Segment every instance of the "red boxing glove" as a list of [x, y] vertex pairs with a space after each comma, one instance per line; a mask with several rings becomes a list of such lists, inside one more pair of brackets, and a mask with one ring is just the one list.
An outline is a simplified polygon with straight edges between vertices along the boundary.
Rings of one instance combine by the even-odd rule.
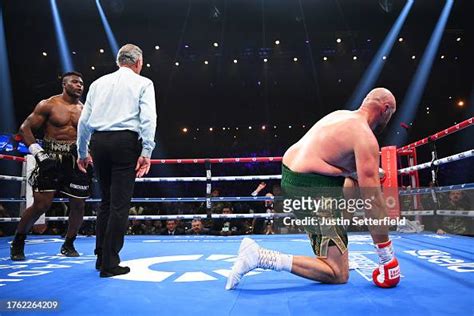
[[380, 262], [380, 266], [374, 270], [372, 275], [374, 283], [378, 286], [384, 288], [388, 288], [395, 287], [399, 283], [400, 279], [400, 271], [399, 264], [396, 258], [395, 259], [391, 241], [389, 241], [375, 245], [377, 253], [379, 256]]

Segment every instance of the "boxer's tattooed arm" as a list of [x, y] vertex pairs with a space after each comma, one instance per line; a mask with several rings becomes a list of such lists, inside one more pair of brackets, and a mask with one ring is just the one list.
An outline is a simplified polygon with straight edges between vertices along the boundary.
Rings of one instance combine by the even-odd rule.
[[23, 138], [25, 144], [28, 146], [36, 142], [35, 135], [34, 137], [33, 131], [37, 130], [43, 127], [49, 116], [50, 107], [44, 99], [43, 101], [39, 102], [32, 113], [30, 114], [22, 124], [19, 131]]

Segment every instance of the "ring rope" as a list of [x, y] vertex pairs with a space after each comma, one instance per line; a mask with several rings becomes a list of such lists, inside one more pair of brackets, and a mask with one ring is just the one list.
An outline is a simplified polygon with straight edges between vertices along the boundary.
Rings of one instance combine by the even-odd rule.
[[456, 161], [461, 160], [472, 157], [474, 156], [474, 149], [472, 149], [456, 154], [443, 158], [421, 164], [401, 169], [398, 170], [398, 174], [405, 174], [420, 170], [429, 168], [433, 165], [437, 166], [440, 165]]
[[[174, 219], [185, 220], [191, 220], [196, 218], [205, 219], [209, 218], [207, 214], [174, 214], [172, 215], [130, 215], [128, 220], [170, 220]], [[211, 214], [211, 219], [239, 219], [262, 218], [276, 218], [291, 217], [294, 215], [291, 213], [254, 213], [252, 214]], [[56, 216], [54, 217], [44, 217], [48, 221], [68, 221], [69, 216]], [[2, 218], [0, 216], [0, 222], [18, 222], [22, 217], [18, 217]], [[97, 216], [84, 216], [84, 221], [92, 221], [96, 220]]]
[[415, 148], [426, 144], [431, 141], [434, 141], [454, 133], [459, 131], [467, 127], [474, 125], [474, 117], [470, 118], [453, 126], [447, 128], [432, 135], [412, 143], [401, 147], [397, 149], [397, 152], [401, 152]]
[[[169, 198], [163, 197], [161, 198], [132, 198], [131, 202], [140, 203], [155, 203], [178, 202], [203, 202], [207, 201], [205, 197], [177, 197]], [[243, 202], [264, 201], [268, 201], [275, 200], [275, 197], [271, 196], [243, 196], [239, 197], [212, 197], [210, 201], [217, 202]], [[26, 198], [0, 198], [0, 202], [26, 202]], [[69, 198], [55, 198], [52, 202], [69, 202]], [[88, 202], [101, 202], [101, 199], [95, 198], [90, 198], [85, 200]]]

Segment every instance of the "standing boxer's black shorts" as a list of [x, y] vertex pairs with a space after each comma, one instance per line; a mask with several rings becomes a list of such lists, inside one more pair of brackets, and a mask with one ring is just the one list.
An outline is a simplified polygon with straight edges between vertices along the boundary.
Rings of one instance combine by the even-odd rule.
[[56, 161], [56, 168], [47, 171], [43, 171], [37, 165], [29, 178], [29, 182], [35, 192], [60, 192], [68, 196], [78, 198], [86, 198], [90, 197], [92, 178], [92, 168], [89, 166], [87, 174], [80, 171], [76, 163], [77, 157], [77, 148], [75, 142], [65, 141], [60, 141], [46, 138], [43, 142], [43, 148], [48, 155]]

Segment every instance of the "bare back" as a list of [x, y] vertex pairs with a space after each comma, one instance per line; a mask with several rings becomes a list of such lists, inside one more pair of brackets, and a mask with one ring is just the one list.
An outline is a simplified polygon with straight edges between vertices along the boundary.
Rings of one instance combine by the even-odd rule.
[[344, 176], [352, 172], [356, 171], [356, 165], [354, 152], [354, 148], [357, 142], [365, 141], [376, 142], [375, 137], [370, 128], [366, 120], [355, 112], [342, 110], [333, 112], [324, 117], [320, 120], [296, 143], [287, 150], [283, 157], [283, 163], [293, 171], [305, 173], [315, 173], [333, 176]]

